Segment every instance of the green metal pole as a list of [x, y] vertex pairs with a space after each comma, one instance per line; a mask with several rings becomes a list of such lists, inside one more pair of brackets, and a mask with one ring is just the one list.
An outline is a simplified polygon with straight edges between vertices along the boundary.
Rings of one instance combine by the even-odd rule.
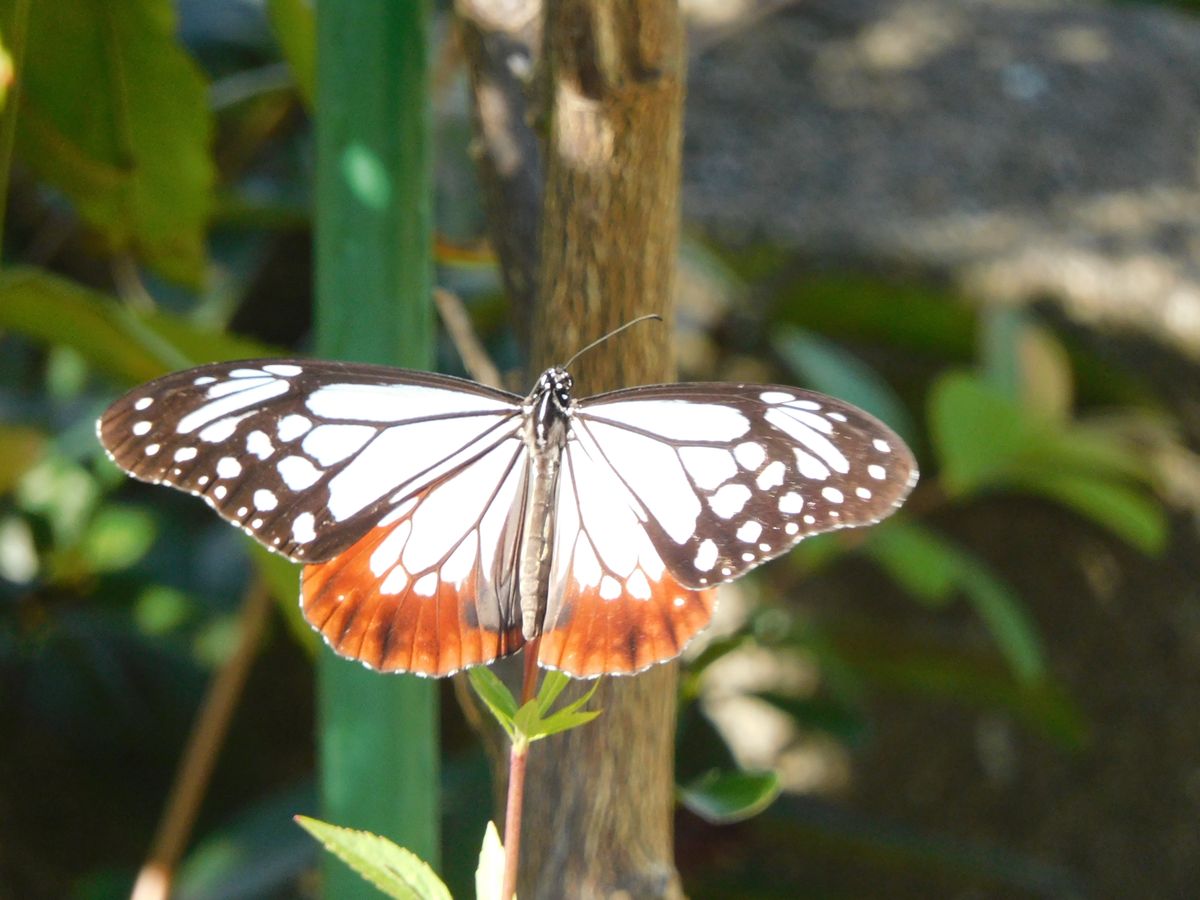
[[[428, 60], [430, 12], [427, 0], [325, 0], [317, 5], [317, 239], [317, 348], [320, 356], [429, 368], [432, 362], [432, 177]], [[319, 739], [323, 817], [332, 823], [382, 833], [436, 866], [438, 861], [438, 770], [437, 697], [435, 684], [405, 675], [379, 675], [324, 651], [319, 663]], [[338, 861], [326, 867], [324, 894], [330, 898], [375, 898], [378, 893]]]

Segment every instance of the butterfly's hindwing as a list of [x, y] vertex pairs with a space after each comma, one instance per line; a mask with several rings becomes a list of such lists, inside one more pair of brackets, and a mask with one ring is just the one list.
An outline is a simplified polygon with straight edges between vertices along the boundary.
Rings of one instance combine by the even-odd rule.
[[604, 461], [625, 490], [645, 532], [671, 573], [686, 587], [700, 588], [731, 580], [815, 533], [876, 523], [901, 504], [916, 480], [916, 465], [906, 446], [891, 430], [861, 410], [820, 394], [774, 385], [684, 384], [653, 386], [616, 391], [584, 401], [574, 417], [568, 455], [575, 446]]
[[615, 471], [581, 442], [569, 442], [563, 457], [556, 504], [555, 538], [546, 609], [539, 652], [539, 663], [581, 678], [603, 674], [629, 674], [674, 657], [710, 621], [714, 604], [713, 591], [686, 589], [671, 575]]
[[299, 562], [333, 558], [363, 536], [396, 504], [517, 433], [521, 398], [458, 379], [385, 367], [324, 362], [259, 360], [212, 365], [170, 375], [131, 391], [106, 411], [98, 426], [100, 440], [116, 463], [141, 480], [169, 484], [203, 497], [217, 512], [275, 551]]
[[512, 438], [399, 505], [354, 545], [330, 561], [304, 567], [301, 604], [306, 617], [335, 651], [382, 671], [405, 671], [440, 676], [513, 653], [523, 644], [516, 578], [528, 467], [522, 441]]

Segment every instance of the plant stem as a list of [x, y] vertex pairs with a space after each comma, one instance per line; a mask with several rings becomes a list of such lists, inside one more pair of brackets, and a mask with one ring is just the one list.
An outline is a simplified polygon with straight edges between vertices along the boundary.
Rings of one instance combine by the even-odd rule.
[[510, 900], [516, 891], [518, 875], [521, 822], [526, 768], [529, 744], [522, 736], [518, 736], [511, 746], [508, 785], [508, 792], [505, 816], [504, 850], [505, 856], [504, 873], [500, 900]]
[[[525, 777], [529, 742], [519, 731], [514, 738], [510, 750], [508, 784], [504, 825], [504, 839], [505, 863], [501, 894], [501, 900], [510, 900], [516, 891], [519, 865], [519, 853]], [[538, 681], [537, 657], [540, 638], [534, 638], [525, 645], [523, 667], [522, 705], [533, 699]]]

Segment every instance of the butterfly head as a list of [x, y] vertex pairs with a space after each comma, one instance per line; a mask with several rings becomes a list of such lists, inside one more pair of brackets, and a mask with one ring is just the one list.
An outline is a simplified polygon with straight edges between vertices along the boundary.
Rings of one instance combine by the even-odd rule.
[[553, 367], [543, 372], [539, 379], [534, 391], [534, 397], [546, 397], [557, 411], [565, 415], [569, 412], [572, 402], [573, 378], [563, 367]]

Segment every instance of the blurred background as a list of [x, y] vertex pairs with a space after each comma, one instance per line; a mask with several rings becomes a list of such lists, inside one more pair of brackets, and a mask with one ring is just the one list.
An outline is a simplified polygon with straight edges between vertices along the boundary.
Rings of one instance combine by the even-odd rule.
[[[724, 591], [714, 628], [687, 653], [681, 691], [677, 858], [688, 893], [700, 897], [1185, 897], [1200, 883], [1200, 534], [1200, 24], [1195, 3], [1078, 3], [1055, 0], [813, 0], [782, 2], [692, 0], [677, 335], [682, 378], [781, 381], [833, 393], [873, 411], [905, 437], [920, 458], [924, 478], [904, 511], [874, 530], [818, 538]], [[313, 636], [298, 618], [294, 569], [257, 551], [195, 499], [128, 481], [103, 456], [92, 432], [96, 415], [123, 390], [171, 369], [218, 359], [304, 353], [311, 347], [312, 7], [304, 0], [44, 1], [2, 0], [0, 42], [25, 48], [23, 96], [6, 96], [0, 146], [8, 170], [0, 279], [0, 899], [125, 897], [153, 837], [198, 708], [213, 678], [248, 660], [185, 861], [180, 898], [311, 896], [318, 849], [289, 819], [313, 808]], [[439, 283], [456, 292], [502, 371], [521, 366], [486, 236], [474, 171], [465, 73], [446, 5], [439, 7], [434, 55]], [[445, 878], [466, 897], [490, 794], [484, 755], [444, 684]], [[775, 772], [781, 792], [770, 804], [716, 806], [697, 786], [712, 772]], [[256, 640], [240, 643], [239, 617], [264, 588], [277, 600]], [[440, 370], [463, 373], [451, 341], [441, 338]], [[4, 57], [0, 79], [11, 90], [12, 59]]]

